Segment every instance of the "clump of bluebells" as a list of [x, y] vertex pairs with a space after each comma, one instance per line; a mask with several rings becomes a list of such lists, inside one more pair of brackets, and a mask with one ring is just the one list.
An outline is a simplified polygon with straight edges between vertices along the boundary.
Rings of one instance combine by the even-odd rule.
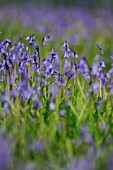
[[[69, 145], [75, 149], [75, 146], [79, 148], [83, 145], [90, 146], [95, 150], [96, 142], [96, 138], [104, 133], [107, 134], [110, 126], [106, 121], [98, 122], [98, 112], [106, 101], [112, 96], [113, 90], [113, 63], [108, 71], [106, 68], [106, 64], [103, 57], [104, 52], [103, 51], [102, 44], [96, 46], [100, 52], [100, 56], [95, 58], [95, 60], [91, 67], [89, 64], [86, 56], [79, 57], [75, 50], [70, 47], [68, 41], [65, 41], [61, 48], [62, 49], [60, 54], [52, 48], [51, 48], [49, 40], [51, 39], [51, 35], [44, 36], [40, 44], [35, 38], [35, 33], [25, 38], [20, 37], [18, 42], [14, 44], [10, 39], [1, 40], [0, 43], [0, 98], [0, 116], [1, 120], [10, 127], [9, 131], [16, 127], [21, 135], [19, 140], [17, 134], [17, 146], [28, 146], [28, 152], [32, 158], [39, 154], [39, 155], [48, 154], [48, 148], [54, 148], [54, 140], [61, 138], [61, 142], [66, 138], [70, 139]], [[83, 119], [87, 114], [85, 111], [88, 105], [92, 110], [91, 114], [96, 122], [93, 122], [98, 129], [98, 133], [96, 137], [94, 133], [90, 131], [89, 125], [81, 126]], [[5, 163], [0, 165], [1, 167], [8, 164], [11, 151], [10, 150], [6, 152], [7, 159], [5, 158]], [[75, 162], [71, 165], [81, 167], [81, 162], [78, 158], [79, 164]], [[31, 128], [32, 126], [34, 131], [31, 136], [37, 136], [33, 139], [30, 139]], [[26, 154], [22, 153], [22, 158], [26, 160]], [[60, 151], [62, 146], [60, 141], [58, 146]], [[82, 165], [86, 164], [90, 157], [88, 157]], [[11, 148], [6, 142], [4, 146]], [[0, 136], [1, 141], [4, 141], [4, 137]], [[107, 143], [108, 141], [101, 137], [103, 141]], [[104, 115], [106, 109], [105, 107], [102, 113]], [[28, 141], [24, 141], [23, 137], [28, 139]], [[48, 53], [48, 47], [52, 49]], [[91, 164], [94, 166], [95, 159]], [[44, 132], [48, 126], [47, 133]], [[18, 148], [15, 152], [19, 153]], [[13, 132], [15, 138], [15, 129]], [[24, 132], [28, 130], [29, 134]], [[19, 141], [22, 141], [22, 145], [19, 143]], [[113, 56], [111, 56], [111, 60], [113, 60]], [[93, 104], [89, 103], [93, 100]], [[64, 145], [68, 146], [68, 142]], [[69, 169], [67, 164], [66, 169]], [[51, 147], [49, 142], [53, 145]], [[79, 105], [82, 104], [83, 108]], [[18, 123], [14, 120], [17, 119]], [[87, 165], [86, 168], [90, 169]]]
[[[62, 47], [62, 55], [60, 56], [52, 49], [46, 56], [42, 56], [42, 51], [45, 50], [46, 52], [46, 47], [49, 42], [48, 42], [51, 37], [50, 35], [45, 36], [42, 41], [42, 44], [39, 48], [39, 44], [35, 40], [35, 33], [25, 38], [19, 37], [20, 41], [15, 45], [11, 40], [7, 39], [0, 41], [0, 71], [1, 91], [0, 100], [2, 105], [3, 113], [3, 117], [10, 112], [11, 105], [16, 102], [15, 101], [17, 97], [21, 102], [25, 102], [32, 101], [32, 110], [40, 109], [46, 107], [43, 101], [49, 102], [49, 110], [54, 111], [56, 108], [55, 103], [56, 105], [56, 98], [59, 97], [60, 99], [63, 98], [61, 92], [63, 88], [67, 97], [65, 97], [65, 103], [70, 102], [70, 96], [68, 92], [70, 91], [73, 96], [76, 89], [77, 83], [75, 86], [75, 80], [79, 81], [79, 75], [80, 75], [87, 80], [89, 84], [88, 89], [88, 93], [86, 94], [86, 98], [96, 95], [98, 98], [97, 104], [99, 109], [100, 106], [107, 97], [106, 92], [106, 88], [109, 89], [109, 95], [112, 94], [113, 89], [112, 86], [113, 82], [112, 78], [113, 64], [111, 65], [111, 69], [107, 72], [105, 71], [106, 65], [104, 60], [102, 57], [103, 53], [102, 44], [98, 45], [97, 43], [97, 47], [100, 51], [100, 60], [92, 65], [92, 67], [89, 67], [86, 56], [79, 58], [76, 52], [71, 49], [67, 41], [65, 41]], [[66, 107], [59, 107], [59, 114], [62, 116], [66, 114]], [[73, 95], [69, 85], [70, 83], [74, 84]], [[32, 49], [32, 52], [29, 51]]]

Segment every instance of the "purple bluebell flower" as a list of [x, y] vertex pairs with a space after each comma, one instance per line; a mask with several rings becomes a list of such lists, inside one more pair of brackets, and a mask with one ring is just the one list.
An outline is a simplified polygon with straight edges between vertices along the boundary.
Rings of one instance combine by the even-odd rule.
[[79, 70], [79, 72], [82, 72], [84, 77], [85, 77], [86, 80], [90, 80], [89, 69], [89, 68], [86, 62], [86, 57], [84, 55], [80, 61]]
[[18, 94], [17, 90], [13, 89], [14, 90], [10, 90], [10, 100], [12, 103], [12, 101]]
[[34, 144], [31, 144], [30, 148], [32, 151], [36, 153], [40, 153], [44, 152], [46, 148], [46, 144], [44, 140], [37, 140], [32, 143]]
[[47, 45], [48, 38], [49, 40], [51, 36], [49, 35], [45, 36], [43, 39], [43, 43], [42, 41], [44, 47], [45, 46]]
[[50, 102], [50, 106], [49, 104], [50, 110], [54, 111], [56, 108], [55, 104], [52, 102]]
[[70, 106], [70, 101], [69, 100], [65, 102], [65, 106], [68, 107]]
[[97, 63], [94, 63], [92, 67], [92, 75], [95, 76], [96, 75], [98, 70], [98, 66]]
[[8, 47], [8, 45], [11, 45], [11, 40], [7, 39], [6, 38], [4, 42], [3, 42], [6, 47]]
[[9, 165], [11, 158], [11, 147], [8, 141], [9, 140], [6, 140], [4, 136], [0, 131], [0, 169], [2, 170], [9, 169]]
[[66, 40], [63, 45], [63, 49], [64, 48], [66, 52], [70, 51], [68, 42]]
[[39, 51], [39, 48], [38, 44], [34, 44], [34, 47], [36, 51]]
[[98, 81], [94, 81], [93, 85], [92, 86], [93, 90], [97, 92], [99, 92], [99, 85]]
[[51, 71], [51, 75], [59, 74], [58, 73], [58, 71], [54, 68], [52, 68]]
[[111, 58], [112, 61], [113, 59], [113, 55], [109, 57]]
[[69, 98], [71, 95], [71, 90], [69, 89], [66, 90], [66, 94]]
[[67, 41], [65, 41], [63, 47], [65, 50], [63, 56], [63, 58], [71, 58], [78, 59], [78, 56], [75, 51], [71, 50], [69, 47], [69, 45]]
[[[39, 48], [38, 44], [34, 44], [35, 51], [34, 52], [35, 55], [33, 56], [38, 56], [35, 58], [38, 58], [40, 54], [39, 49]], [[35, 60], [35, 62], [36, 62], [36, 61]]]
[[88, 73], [89, 71], [88, 65], [87, 65], [86, 61], [86, 57], [85, 56], [81, 58], [83, 59], [80, 60], [80, 71], [83, 72]]
[[64, 78], [62, 76], [59, 82], [58, 80], [58, 85], [59, 87], [64, 86], [66, 86], [66, 82]]
[[57, 85], [53, 84], [52, 84], [50, 88], [50, 93], [54, 96], [56, 97], [59, 92], [59, 87]]
[[69, 52], [67, 51], [65, 51], [63, 55], [63, 58], [69, 58]]
[[11, 47], [10, 50], [11, 52], [15, 49], [15, 45]]
[[93, 143], [93, 138], [90, 132], [90, 130], [88, 126], [83, 125], [80, 130], [81, 132], [83, 142], [85, 142], [91, 144]]
[[66, 110], [62, 109], [64, 110], [60, 110], [60, 114], [61, 116], [65, 116], [66, 112]]
[[34, 101], [34, 107], [37, 108], [41, 108], [42, 106], [42, 102], [39, 98], [37, 101]]
[[91, 92], [88, 92], [86, 95], [86, 99], [90, 97], [91, 96]]
[[106, 160], [106, 164], [105, 165], [106, 169], [111, 170], [113, 169], [113, 148], [108, 155]]
[[96, 103], [97, 105], [97, 109], [99, 110], [101, 108], [102, 104], [103, 103], [105, 99], [101, 98], [103, 99], [101, 99]]
[[100, 50], [100, 54], [103, 55], [104, 53], [103, 48], [102, 50], [102, 46], [103, 44], [98, 45], [97, 43], [96, 45], [99, 50]]
[[71, 58], [78, 59], [78, 54], [74, 51], [70, 49], [69, 54], [70, 59]]
[[101, 71], [105, 69], [106, 65], [105, 66], [105, 61], [103, 59], [100, 63], [99, 61], [99, 71]]
[[105, 82], [106, 74], [105, 74], [101, 72], [97, 72], [97, 75], [98, 79], [102, 81], [102, 85], [104, 88]]
[[32, 45], [34, 44], [35, 36], [35, 34], [32, 35], [25, 38], [27, 42], [29, 39], [29, 44]]
[[24, 39], [27, 41], [30, 39], [30, 36], [29, 36]]
[[69, 79], [74, 78], [74, 73], [71, 71], [69, 71], [65, 73], [66, 77]]
[[8, 113], [9, 115], [10, 111], [9, 104], [6, 102], [5, 101], [3, 108], [3, 109], [7, 115]]
[[52, 60], [57, 60], [59, 57], [58, 56], [54, 51], [54, 49], [51, 49], [53, 50], [49, 53], [50, 57], [50, 62], [54, 61]]
[[65, 60], [65, 63], [63, 69], [64, 72], [67, 72], [71, 70], [72, 62], [68, 60]]
[[70, 56], [69, 55], [70, 49], [67, 41], [65, 41], [63, 47], [65, 51], [64, 50], [63, 58], [69, 58]]
[[113, 74], [113, 68], [112, 68], [107, 72], [106, 76], [107, 78], [111, 78], [111, 77]]
[[21, 42], [22, 40], [22, 36], [20, 34], [19, 39]]
[[87, 152], [85, 157], [81, 157], [77, 159], [76, 157], [76, 159], [72, 159], [63, 169], [64, 170], [92, 170], [96, 169], [96, 162], [94, 158], [94, 154], [92, 150], [92, 147], [91, 150], [90, 148], [91, 152], [90, 154], [90, 150], [88, 154]]

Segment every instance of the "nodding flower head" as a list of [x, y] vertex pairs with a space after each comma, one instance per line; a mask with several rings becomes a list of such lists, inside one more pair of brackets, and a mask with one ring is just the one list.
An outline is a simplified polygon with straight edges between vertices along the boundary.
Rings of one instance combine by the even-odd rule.
[[43, 46], [46, 46], [47, 44], [48, 38], [49, 40], [51, 36], [49, 35], [48, 35], [44, 37], [43, 40]]
[[50, 59], [51, 62], [56, 59], [58, 59], [58, 55], [54, 52], [54, 49], [51, 49], [53, 50], [49, 53]]
[[63, 49], [64, 48], [66, 52], [69, 51], [70, 51], [68, 41], [65, 41], [63, 45]]
[[99, 44], [101, 45], [96, 44], [97, 48], [100, 50], [100, 54], [103, 55], [104, 53], [103, 49], [102, 48], [103, 43]]
[[25, 38], [27, 39], [25, 39], [26, 41], [30, 40], [29, 43], [31, 45], [35, 44], [34, 43], [35, 38], [35, 34], [32, 35]]

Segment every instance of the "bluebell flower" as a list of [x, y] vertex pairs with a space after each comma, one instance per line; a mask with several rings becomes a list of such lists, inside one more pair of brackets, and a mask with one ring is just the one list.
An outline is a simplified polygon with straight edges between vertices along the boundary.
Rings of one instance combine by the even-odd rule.
[[72, 71], [77, 73], [78, 65], [79, 64], [74, 63], [72, 67]]
[[71, 70], [72, 62], [68, 60], [65, 60], [65, 63], [63, 69], [64, 72], [67, 72]]
[[29, 44], [32, 45], [34, 44], [35, 36], [35, 34], [34, 34], [30, 36], [29, 36], [26, 38], [25, 38], [27, 42], [29, 39]]
[[46, 144], [44, 140], [36, 140], [30, 145], [30, 148], [33, 152], [38, 153], [43, 153], [44, 152], [46, 148]]
[[63, 56], [63, 58], [71, 58], [78, 59], [78, 56], [75, 51], [71, 50], [67, 41], [65, 41], [63, 47], [65, 50]]
[[66, 82], [64, 78], [62, 76], [59, 82], [58, 80], [58, 85], [59, 87], [64, 86], [66, 86]]
[[106, 65], [105, 66], [105, 61], [103, 59], [100, 63], [99, 61], [99, 71], [101, 71], [105, 69]]
[[50, 102], [50, 106], [49, 104], [50, 110], [54, 111], [56, 108], [55, 104], [52, 102]]
[[66, 110], [62, 109], [64, 110], [60, 110], [60, 114], [61, 116], [65, 116], [66, 112]]
[[66, 40], [63, 45], [63, 47], [67, 53], [68, 52], [70, 51], [68, 42]]
[[50, 88], [50, 93], [54, 96], [56, 97], [59, 92], [59, 87], [57, 85], [53, 84], [52, 84]]
[[103, 98], [101, 98], [101, 100], [100, 98], [98, 102], [96, 102], [97, 108], [99, 110], [101, 108], [102, 104], [103, 103], [105, 99]]
[[112, 61], [113, 59], [113, 55], [109, 57], [111, 58]]
[[11, 44], [11, 40], [7, 39], [5, 39], [4, 43], [3, 41], [4, 45], [6, 45], [7, 48], [9, 44], [10, 46]]
[[9, 104], [6, 102], [5, 101], [3, 108], [3, 109], [7, 115], [8, 113], [9, 115], [10, 111]]
[[100, 50], [100, 54], [103, 55], [104, 53], [103, 48], [102, 50], [102, 45], [104, 44], [97, 45], [99, 44], [96, 44], [98, 49]]
[[37, 108], [41, 108], [42, 106], [42, 102], [39, 98], [37, 101], [34, 101], [34, 107]]
[[8, 139], [7, 141], [1, 132], [0, 133], [0, 169], [3, 170], [10, 168], [9, 165], [11, 158], [11, 147], [8, 141]]
[[58, 56], [54, 51], [54, 49], [51, 49], [53, 50], [49, 53], [50, 57], [50, 62], [51, 62], [56, 59], [56, 61], [59, 57]]
[[34, 44], [34, 47], [36, 51], [39, 51], [39, 48], [38, 44]]
[[97, 63], [94, 63], [92, 67], [91, 75], [92, 74], [94, 77], [96, 75], [98, 70], [98, 66]]
[[94, 81], [93, 86], [92, 84], [93, 91], [99, 92], [99, 85], [98, 81]]
[[71, 91], [72, 90], [68, 89], [65, 91], [67, 96], [70, 97], [71, 95]]
[[74, 73], [71, 71], [69, 71], [65, 73], [66, 77], [69, 79], [74, 78]]
[[113, 74], [113, 68], [112, 68], [107, 72], [106, 76], [107, 78], [111, 78], [111, 77]]
[[70, 49], [69, 54], [70, 59], [71, 58], [78, 59], [78, 54], [76, 54], [76, 52]]
[[65, 102], [65, 106], [68, 107], [70, 106], [70, 101], [69, 100]]
[[49, 40], [51, 36], [49, 35], [48, 35], [44, 37], [43, 40], [43, 46], [46, 46], [47, 44], [48, 38]]

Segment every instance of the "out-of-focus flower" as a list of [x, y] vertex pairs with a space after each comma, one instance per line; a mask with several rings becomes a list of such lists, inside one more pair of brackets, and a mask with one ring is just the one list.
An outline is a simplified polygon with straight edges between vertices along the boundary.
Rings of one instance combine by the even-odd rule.
[[65, 63], [63, 69], [64, 72], [67, 72], [71, 70], [72, 62], [68, 60], [65, 60]]
[[36, 100], [38, 101], [34, 101], [34, 107], [37, 108], [41, 108], [42, 106], [42, 101], [40, 100]]
[[94, 77], [97, 73], [98, 69], [98, 66], [95, 62], [92, 67], [92, 74]]
[[44, 152], [46, 148], [46, 144], [44, 140], [36, 140], [30, 147], [31, 150], [36, 153], [43, 153]]
[[54, 96], [56, 97], [59, 92], [59, 87], [57, 85], [53, 84], [54, 85], [51, 85], [50, 89], [50, 93]]
[[92, 86], [94, 91], [99, 91], [99, 85], [98, 81], [94, 81], [94, 82]]
[[101, 99], [96, 103], [97, 105], [97, 109], [100, 109], [102, 104], [104, 101], [103, 97], [102, 99]]
[[7, 115], [8, 114], [10, 113], [9, 104], [6, 102], [3, 107], [3, 109]]
[[66, 112], [66, 110], [62, 109], [64, 110], [60, 110], [60, 114], [61, 116], [65, 116]]
[[56, 108], [55, 104], [52, 102], [50, 102], [50, 107], [49, 105], [50, 109], [50, 110], [54, 111]]
[[9, 165], [11, 158], [11, 148], [9, 143], [5, 138], [1, 132], [0, 133], [0, 169], [3, 170], [10, 168]]

